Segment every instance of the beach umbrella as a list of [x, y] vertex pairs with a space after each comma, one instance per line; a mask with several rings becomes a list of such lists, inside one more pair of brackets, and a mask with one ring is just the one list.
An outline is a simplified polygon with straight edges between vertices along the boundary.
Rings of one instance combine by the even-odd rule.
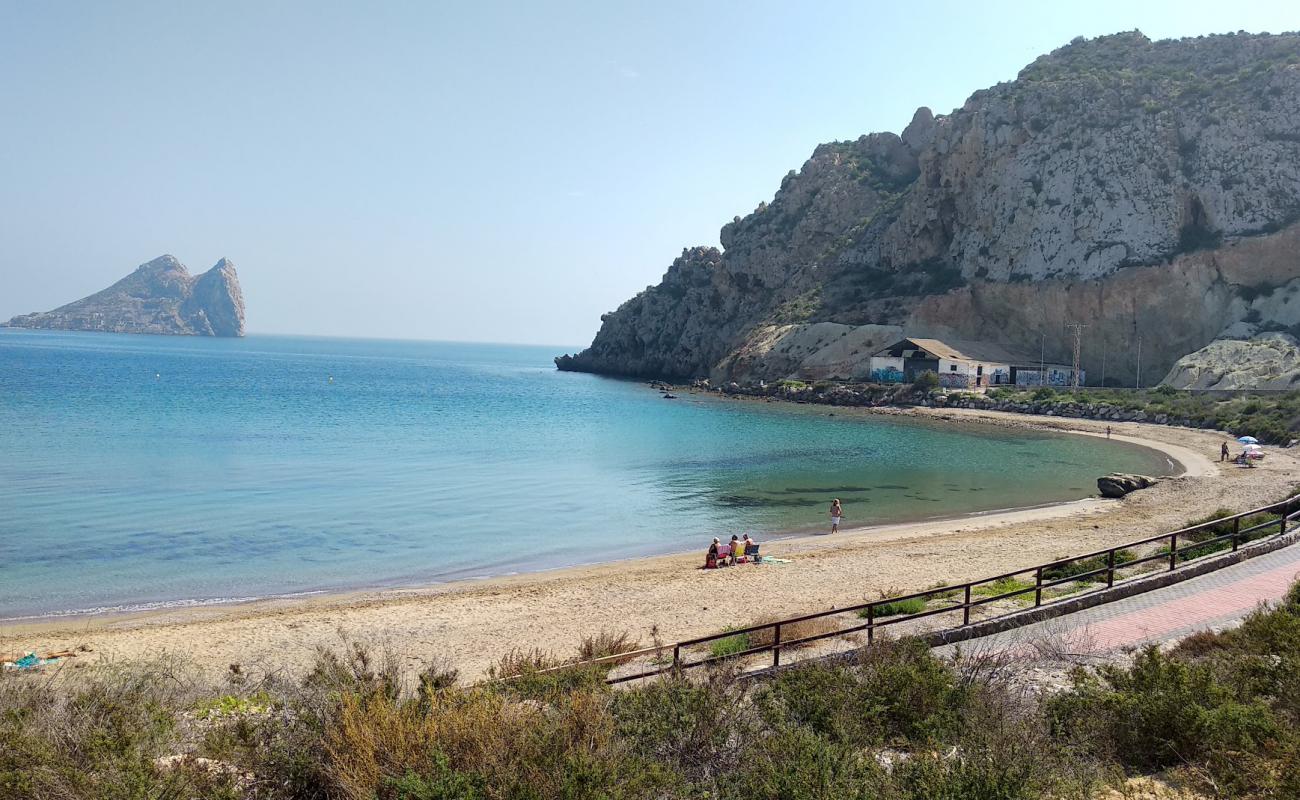
[[1242, 436], [1237, 439], [1237, 441], [1244, 444], [1258, 445], [1258, 440], [1254, 437], [1246, 435], [1248, 436]]
[[1243, 449], [1246, 451], [1251, 452], [1263, 450], [1260, 444], [1246, 444]]

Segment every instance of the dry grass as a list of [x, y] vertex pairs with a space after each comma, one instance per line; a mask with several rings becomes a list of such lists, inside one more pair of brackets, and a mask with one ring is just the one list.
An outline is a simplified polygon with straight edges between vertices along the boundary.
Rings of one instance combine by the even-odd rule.
[[615, 632], [603, 630], [593, 636], [584, 636], [577, 649], [577, 660], [582, 661], [588, 661], [632, 652], [641, 648], [640, 641], [632, 638], [627, 631]]
[[[840, 629], [840, 625], [834, 616], [828, 616], [792, 623], [783, 624], [781, 634], [783, 641], [793, 641], [807, 637], [830, 633]], [[775, 629], [769, 626], [749, 634], [750, 647], [768, 646], [774, 643]], [[777, 622], [778, 618], [769, 616], [761, 618], [753, 624], [769, 624]], [[795, 645], [795, 647], [813, 646], [814, 642], [803, 645]]]

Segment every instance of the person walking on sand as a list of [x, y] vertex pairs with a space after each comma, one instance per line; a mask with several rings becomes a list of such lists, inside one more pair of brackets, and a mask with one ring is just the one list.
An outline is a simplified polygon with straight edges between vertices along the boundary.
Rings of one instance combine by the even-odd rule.
[[842, 516], [842, 508], [840, 500], [837, 498], [833, 500], [830, 510], [831, 524], [831, 533], [833, 534], [838, 532]]
[[1220, 462], [1229, 461], [1230, 453], [1228, 444], [1225, 442], [1221, 444], [1220, 458]]

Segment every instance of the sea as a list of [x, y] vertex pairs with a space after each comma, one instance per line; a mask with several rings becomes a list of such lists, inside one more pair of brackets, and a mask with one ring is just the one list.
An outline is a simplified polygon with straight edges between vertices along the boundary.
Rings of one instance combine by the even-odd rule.
[[643, 382], [558, 372], [551, 357], [569, 348], [253, 335], [226, 339], [0, 329], [0, 621], [177, 607], [374, 588], [414, 586], [687, 551], [704, 552], [711, 538], [748, 532], [760, 541], [827, 531], [830, 500], [841, 498], [847, 527], [940, 518], [1093, 496], [1097, 476], [1114, 470], [1166, 474], [1174, 467], [1155, 451], [1116, 441], [993, 427], [856, 414], [821, 406], [732, 400], [682, 391], [674, 401]]

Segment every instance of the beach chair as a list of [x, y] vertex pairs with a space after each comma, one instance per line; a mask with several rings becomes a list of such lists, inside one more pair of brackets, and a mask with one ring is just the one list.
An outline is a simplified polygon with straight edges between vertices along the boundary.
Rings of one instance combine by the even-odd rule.
[[726, 566], [729, 558], [731, 549], [729, 545], [720, 545], [718, 548], [718, 557], [717, 555], [718, 566]]
[[751, 543], [746, 545], [744, 555], [743, 557], [745, 561], [750, 562], [757, 563], [761, 561], [761, 557], [759, 553], [760, 544], [756, 543]]

